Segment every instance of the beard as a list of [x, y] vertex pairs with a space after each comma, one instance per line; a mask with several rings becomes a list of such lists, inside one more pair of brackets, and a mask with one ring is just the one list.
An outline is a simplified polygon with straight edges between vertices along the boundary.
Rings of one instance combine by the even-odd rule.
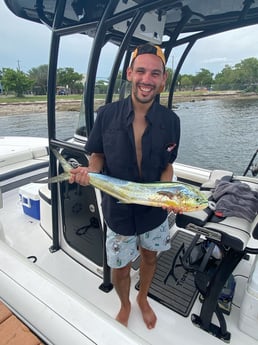
[[[157, 86], [153, 85], [139, 83], [135, 83], [137, 84], [133, 87], [132, 92], [134, 97], [139, 103], [144, 104], [152, 103], [158, 93], [158, 89]], [[149, 91], [145, 91], [148, 90], [149, 88]], [[146, 88], [146, 90], [143, 89]]]

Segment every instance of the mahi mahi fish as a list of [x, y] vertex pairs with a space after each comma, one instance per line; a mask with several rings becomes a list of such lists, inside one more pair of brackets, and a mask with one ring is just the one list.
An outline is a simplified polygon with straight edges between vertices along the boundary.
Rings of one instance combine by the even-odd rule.
[[[89, 184], [119, 200], [119, 202], [129, 204], [137, 204], [158, 207], [176, 208], [183, 212], [188, 212], [200, 210], [208, 207], [208, 201], [204, 194], [200, 192], [197, 188], [185, 183], [171, 182], [140, 183], [123, 180], [105, 175], [100, 173], [88, 173], [89, 179]], [[52, 149], [53, 153], [59, 161], [64, 171], [62, 174], [43, 181], [41, 182], [58, 183], [69, 179], [71, 175], [70, 170], [74, 169], [57, 150]]]

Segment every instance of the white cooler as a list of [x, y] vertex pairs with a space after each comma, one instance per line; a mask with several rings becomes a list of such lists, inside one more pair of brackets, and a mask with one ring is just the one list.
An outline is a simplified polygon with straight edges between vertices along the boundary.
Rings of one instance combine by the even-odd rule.
[[36, 184], [33, 183], [23, 186], [19, 189], [19, 194], [24, 213], [29, 216], [34, 218], [38, 220], [40, 220], [40, 204], [38, 191], [39, 189], [39, 184]]
[[239, 328], [245, 333], [249, 335], [258, 341], [258, 259], [256, 258], [253, 268], [248, 280], [245, 293], [242, 302], [240, 309]]

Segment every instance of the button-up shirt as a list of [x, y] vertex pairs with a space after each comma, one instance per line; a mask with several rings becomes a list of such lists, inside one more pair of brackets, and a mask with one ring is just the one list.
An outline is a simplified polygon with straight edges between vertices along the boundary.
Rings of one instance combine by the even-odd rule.
[[[147, 126], [142, 137], [142, 151], [141, 172], [138, 168], [134, 137], [133, 126], [134, 112], [132, 104], [131, 96], [124, 100], [108, 104], [100, 108], [95, 122], [86, 145], [86, 151], [89, 153], [104, 153], [104, 166], [103, 173], [113, 177], [136, 182], [153, 182], [160, 181], [161, 175], [169, 163], [172, 164], [177, 157], [180, 135], [180, 123], [179, 118], [174, 112], [159, 104], [154, 102], [146, 115]], [[167, 212], [161, 208], [130, 204], [119, 203], [118, 200], [104, 193], [102, 203], [103, 215], [108, 225], [114, 232], [128, 236], [135, 234], [140, 234], [153, 229], [161, 224], [167, 218]]]

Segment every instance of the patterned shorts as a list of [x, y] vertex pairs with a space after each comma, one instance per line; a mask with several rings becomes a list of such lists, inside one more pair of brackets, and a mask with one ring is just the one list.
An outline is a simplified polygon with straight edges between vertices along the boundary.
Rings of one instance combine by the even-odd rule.
[[167, 218], [164, 223], [152, 230], [140, 235], [128, 236], [121, 235], [114, 232], [107, 226], [107, 236], [106, 245], [108, 265], [112, 268], [120, 268], [126, 266], [130, 262], [134, 260], [139, 255], [138, 246], [142, 246], [141, 247], [151, 251], [164, 251], [170, 249], [170, 234], [168, 220]]

